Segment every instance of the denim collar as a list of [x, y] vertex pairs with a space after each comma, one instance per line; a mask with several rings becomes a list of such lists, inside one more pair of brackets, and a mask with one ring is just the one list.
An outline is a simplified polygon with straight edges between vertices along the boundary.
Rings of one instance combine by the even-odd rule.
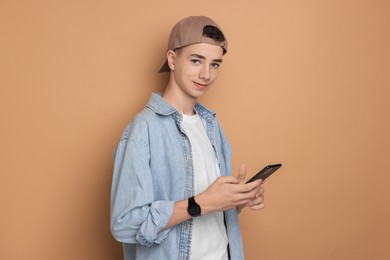
[[[148, 103], [147, 106], [149, 108], [156, 113], [162, 115], [166, 115], [166, 116], [174, 114], [179, 112], [174, 108], [162, 97], [162, 93], [152, 93], [152, 94]], [[198, 103], [196, 103], [195, 108], [196, 111], [199, 115], [200, 116], [204, 118], [212, 118], [216, 116], [216, 113], [213, 111], [208, 109], [202, 105]]]

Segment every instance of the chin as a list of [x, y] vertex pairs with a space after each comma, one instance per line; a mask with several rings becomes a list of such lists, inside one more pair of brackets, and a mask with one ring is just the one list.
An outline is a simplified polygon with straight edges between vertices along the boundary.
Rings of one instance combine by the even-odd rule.
[[208, 89], [203, 89], [205, 90], [198, 90], [193, 92], [192, 95], [194, 98], [200, 98], [206, 94]]

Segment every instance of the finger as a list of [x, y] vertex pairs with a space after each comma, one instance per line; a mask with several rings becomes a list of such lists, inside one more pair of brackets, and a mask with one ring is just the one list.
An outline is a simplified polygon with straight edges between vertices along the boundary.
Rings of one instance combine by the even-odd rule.
[[243, 208], [247, 207], [251, 207], [259, 204], [260, 203], [254, 204], [253, 203], [253, 199], [244, 199], [242, 200], [241, 200], [237, 202], [237, 206], [239, 206]]
[[224, 183], [228, 183], [237, 184], [241, 181], [239, 179], [233, 176], [222, 176], [218, 178]]
[[248, 206], [252, 206], [263, 203], [264, 200], [262, 196], [261, 197], [257, 197], [253, 199], [252, 199], [250, 203], [248, 203]]
[[251, 200], [249, 201], [243, 201], [241, 202], [245, 202], [247, 203], [243, 203], [241, 204], [240, 202], [240, 204], [242, 208], [247, 207], [255, 209], [259, 208], [258, 209], [265, 207], [263, 206], [265, 205], [261, 205], [265, 203], [264, 202], [260, 200], [260, 201], [258, 200], [254, 201], [256, 200]]
[[264, 194], [264, 188], [260, 187], [258, 191], [257, 195], [260, 196]]
[[257, 197], [257, 191], [253, 191], [241, 193], [236, 197], [239, 202], [240, 200], [240, 203], [244, 203], [244, 200], [246, 201], [245, 203], [252, 203], [249, 205], [253, 205], [254, 202], [262, 200], [262, 197]]
[[260, 210], [264, 208], [265, 206], [265, 204], [263, 203], [259, 204], [249, 207], [252, 209], [250, 210]]
[[238, 175], [238, 179], [240, 180], [244, 180], [247, 172], [247, 169], [245, 164], [241, 164], [239, 168]]
[[260, 197], [259, 197], [255, 199], [254, 199], [247, 205], [251, 207], [254, 206], [262, 204], [264, 204], [264, 197], [262, 196]]
[[245, 187], [245, 188], [243, 192], [249, 192], [255, 189], [258, 189], [260, 186], [262, 182], [262, 180], [260, 179], [257, 180], [250, 183], [242, 185]]

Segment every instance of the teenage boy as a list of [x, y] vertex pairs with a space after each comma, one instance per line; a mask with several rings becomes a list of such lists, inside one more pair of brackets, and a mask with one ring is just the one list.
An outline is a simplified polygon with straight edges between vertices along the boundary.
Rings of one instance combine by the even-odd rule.
[[113, 236], [119, 241], [123, 243], [125, 259], [244, 259], [237, 213], [244, 207], [249, 207], [254, 210], [263, 209], [263, 189], [259, 180], [245, 185], [246, 170], [244, 164], [240, 167], [238, 177], [231, 176], [231, 148], [214, 113], [197, 102], [213, 84], [216, 79], [223, 56], [227, 51], [227, 41], [219, 26], [208, 17], [199, 16], [184, 18], [174, 26], [170, 34], [166, 62], [159, 72], [170, 72], [169, 82], [163, 94], [152, 94], [147, 106], [132, 120], [123, 133], [116, 149], [111, 198], [111, 228]]

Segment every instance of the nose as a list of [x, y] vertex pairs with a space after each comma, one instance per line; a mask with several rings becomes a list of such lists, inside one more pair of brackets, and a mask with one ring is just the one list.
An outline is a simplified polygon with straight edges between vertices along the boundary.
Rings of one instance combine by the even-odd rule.
[[199, 75], [199, 77], [200, 79], [209, 80], [211, 75], [211, 71], [209, 66], [205, 64], [200, 68]]

